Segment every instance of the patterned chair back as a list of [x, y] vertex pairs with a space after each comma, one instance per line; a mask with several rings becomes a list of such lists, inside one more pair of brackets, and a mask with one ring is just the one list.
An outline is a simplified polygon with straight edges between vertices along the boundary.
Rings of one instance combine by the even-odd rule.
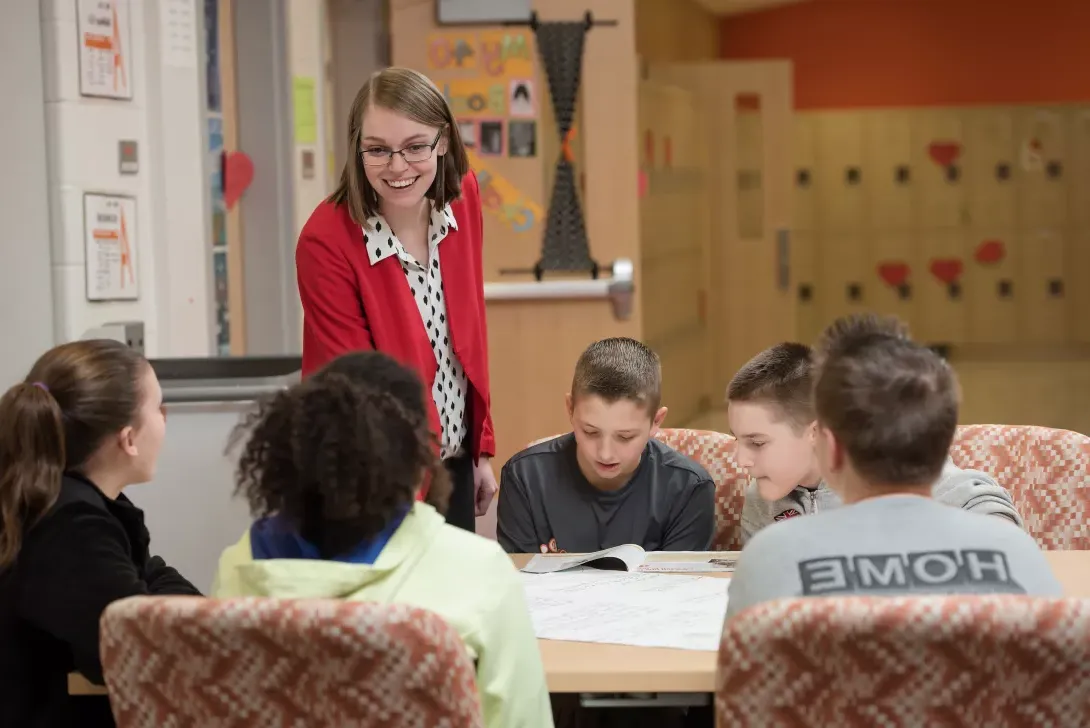
[[970, 425], [959, 427], [950, 453], [955, 464], [962, 468], [980, 470], [990, 475], [1011, 492], [1014, 503], [1024, 520], [1026, 531], [1035, 538], [1041, 547], [1048, 550], [1090, 550], [1090, 437], [1071, 431], [1032, 426]]
[[[950, 453], [955, 463], [962, 468], [980, 470], [990, 475], [1011, 492], [1015, 506], [1024, 519], [1026, 531], [1036, 539], [1042, 548], [1052, 550], [1090, 550], [1090, 437], [1070, 431], [1032, 426], [968, 425], [958, 427]], [[720, 432], [679, 428], [662, 428], [656, 438], [701, 464], [710, 474], [716, 485], [716, 535], [712, 548], [716, 550], [738, 550], [742, 548], [740, 527], [741, 515], [748, 478], [734, 457], [736, 439]]]
[[746, 474], [734, 458], [735, 438], [727, 434], [711, 431], [680, 428], [662, 428], [656, 436], [658, 440], [695, 461], [707, 470], [716, 486], [716, 534], [712, 546], [713, 550], [733, 551], [742, 549], [740, 524], [745, 492], [748, 481]]
[[214, 728], [243, 726], [306, 725], [313, 728], [435, 726], [470, 728], [483, 726], [473, 664], [458, 633], [437, 615], [415, 607], [339, 600], [293, 600], [249, 598], [218, 600], [190, 597], [134, 597], [112, 603], [101, 619], [101, 650], [105, 678], [118, 728], [156, 728], [168, 725], [190, 725]]
[[740, 612], [725, 623], [719, 654], [716, 702], [717, 725], [739, 728], [776, 725], [850, 728], [930, 726], [1090, 726], [1090, 600], [1033, 598], [1020, 596], [937, 596], [933, 597], [808, 598], [765, 603]]

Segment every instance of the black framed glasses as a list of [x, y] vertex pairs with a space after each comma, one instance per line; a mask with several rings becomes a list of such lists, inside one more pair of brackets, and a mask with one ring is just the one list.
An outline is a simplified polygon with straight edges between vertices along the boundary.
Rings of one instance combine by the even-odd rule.
[[401, 154], [406, 163], [417, 163], [429, 160], [433, 154], [444, 130], [441, 128], [432, 142], [427, 144], [423, 143], [414, 143], [402, 149], [396, 150], [380, 147], [371, 147], [361, 150], [361, 156], [366, 166], [379, 167], [387, 166], [391, 161], [394, 154]]

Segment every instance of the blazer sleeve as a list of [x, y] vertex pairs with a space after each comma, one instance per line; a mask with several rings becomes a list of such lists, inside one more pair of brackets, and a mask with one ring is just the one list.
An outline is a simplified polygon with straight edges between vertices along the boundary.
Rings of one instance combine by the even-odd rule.
[[328, 238], [335, 232], [320, 234], [304, 229], [296, 249], [297, 285], [304, 315], [303, 374], [307, 375], [344, 353], [374, 348], [357, 281], [346, 258]]
[[20, 617], [57, 639], [69, 645], [76, 669], [91, 681], [102, 684], [103, 680], [99, 651], [99, 621], [108, 604], [123, 598], [149, 594], [149, 590], [132, 558], [128, 541], [123, 528], [105, 513], [87, 504], [72, 504], [54, 513], [31, 530], [19, 555], [20, 589], [17, 606]]
[[491, 384], [489, 368], [487, 318], [487, 312], [483, 286], [484, 282], [483, 257], [484, 235], [483, 210], [478, 180], [472, 171], [467, 174], [467, 181], [471, 182], [474, 193], [474, 204], [478, 227], [481, 232], [480, 249], [475, 252], [477, 258], [479, 287], [476, 294], [481, 334], [485, 349], [482, 353], [481, 362], [488, 387], [484, 395], [486, 409], [480, 439], [480, 455], [490, 457], [495, 457], [496, 447], [493, 421], [491, 411]]

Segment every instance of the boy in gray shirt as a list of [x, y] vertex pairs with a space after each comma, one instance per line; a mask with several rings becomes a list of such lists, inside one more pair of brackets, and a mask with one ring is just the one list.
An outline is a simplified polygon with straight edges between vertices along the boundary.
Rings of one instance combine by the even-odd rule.
[[[727, 391], [728, 413], [731, 429], [737, 439], [735, 458], [749, 473], [752, 479], [746, 493], [741, 518], [742, 542], [746, 544], [757, 531], [778, 521], [831, 509], [841, 505], [840, 497], [821, 480], [814, 452], [816, 425], [811, 393], [813, 378], [813, 353], [808, 346], [796, 343], [782, 343], [760, 353], [741, 368], [732, 379]], [[947, 455], [931, 495], [940, 503], [976, 513], [998, 516], [1021, 527], [1023, 523], [1008, 491], [985, 473], [959, 469]], [[907, 330], [898, 322], [871, 317], [841, 320], [840, 327], [872, 327], [888, 336], [908, 340]], [[881, 415], [891, 419], [897, 417], [897, 408]]]
[[763, 529], [746, 545], [729, 588], [728, 617], [756, 603], [788, 597], [856, 595], [1005, 593], [1061, 597], [1062, 590], [1041, 550], [1029, 535], [1005, 520], [946, 506], [934, 499], [934, 484], [940, 479], [957, 423], [959, 390], [953, 371], [935, 353], [888, 329], [889, 324], [871, 315], [838, 320], [826, 332], [814, 358], [813, 402], [816, 416], [813, 439], [818, 476], [843, 505], [832, 510]]
[[513, 456], [501, 470], [496, 540], [508, 553], [543, 552], [592, 552], [624, 544], [636, 544], [650, 551], [702, 551], [709, 548], [715, 532], [714, 484], [705, 468], [653, 438], [668, 411], [660, 406], [661, 364], [654, 351], [634, 339], [617, 337], [594, 342], [579, 358], [566, 402], [573, 432], [530, 447]]

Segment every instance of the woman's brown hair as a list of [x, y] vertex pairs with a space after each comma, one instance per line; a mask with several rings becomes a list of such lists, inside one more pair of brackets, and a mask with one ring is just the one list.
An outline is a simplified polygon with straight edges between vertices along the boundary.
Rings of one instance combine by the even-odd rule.
[[348, 156], [337, 188], [326, 200], [332, 204], [347, 204], [353, 222], [362, 226], [379, 211], [379, 196], [367, 179], [361, 154], [363, 118], [369, 107], [378, 106], [403, 115], [418, 123], [440, 129], [448, 141], [446, 154], [440, 157], [435, 178], [425, 195], [433, 201], [434, 209], [440, 210], [460, 196], [462, 179], [468, 170], [468, 161], [459, 130], [445, 97], [428, 78], [419, 72], [407, 68], [391, 67], [374, 73], [357, 93], [348, 117]]
[[53, 348], [39, 358], [24, 381], [13, 385], [0, 399], [0, 572], [15, 563], [25, 535], [56, 502], [64, 472], [80, 470], [108, 437], [135, 422], [141, 403], [143, 378], [148, 364], [138, 352], [118, 342], [109, 340], [89, 340], [69, 343]]
[[374, 351], [345, 354], [297, 385], [274, 395], [241, 421], [232, 436], [229, 448], [248, 434], [237, 470], [237, 490], [247, 498], [255, 518], [280, 515], [305, 539], [316, 546], [325, 559], [339, 555], [381, 532], [397, 513], [412, 504], [421, 482], [431, 480], [426, 501], [445, 513], [451, 487], [446, 470], [438, 458], [437, 438], [429, 428], [423, 383], [415, 373], [384, 354]]

